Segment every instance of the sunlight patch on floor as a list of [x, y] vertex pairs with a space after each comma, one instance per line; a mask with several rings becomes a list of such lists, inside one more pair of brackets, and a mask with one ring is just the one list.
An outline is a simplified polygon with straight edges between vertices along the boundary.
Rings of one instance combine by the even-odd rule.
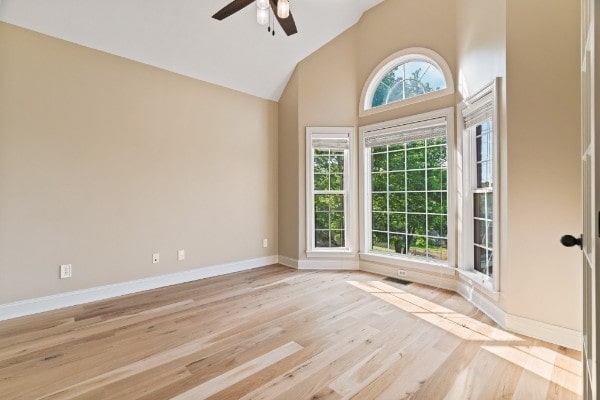
[[[546, 380], [562, 387], [576, 394], [581, 395], [581, 368], [580, 363], [555, 351], [550, 348], [542, 346], [528, 346], [524, 344], [524, 339], [510, 333], [467, 316], [380, 281], [361, 282], [357, 281], [346, 281], [347, 283], [376, 297], [412, 315], [452, 334], [464, 340], [488, 342], [482, 345], [482, 349]], [[466, 371], [462, 371], [466, 374], [459, 375], [459, 379], [467, 379]]]

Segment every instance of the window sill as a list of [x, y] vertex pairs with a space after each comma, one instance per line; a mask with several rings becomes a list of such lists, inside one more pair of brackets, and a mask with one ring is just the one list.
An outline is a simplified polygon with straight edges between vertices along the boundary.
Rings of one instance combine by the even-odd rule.
[[457, 270], [462, 281], [474, 286], [480, 291], [490, 298], [497, 302], [499, 300], [499, 296], [500, 292], [494, 289], [493, 284], [493, 279], [482, 274], [478, 272], [470, 270], [464, 270], [459, 268]]
[[338, 250], [315, 250], [307, 251], [306, 254], [307, 258], [352, 258], [356, 257], [357, 253], [351, 250], [347, 249], [342, 249]]
[[397, 257], [384, 254], [374, 253], [359, 253], [360, 260], [375, 262], [385, 264], [396, 267], [401, 267], [410, 268], [416, 270], [439, 273], [446, 275], [454, 276], [456, 269], [445, 264], [414, 259]]

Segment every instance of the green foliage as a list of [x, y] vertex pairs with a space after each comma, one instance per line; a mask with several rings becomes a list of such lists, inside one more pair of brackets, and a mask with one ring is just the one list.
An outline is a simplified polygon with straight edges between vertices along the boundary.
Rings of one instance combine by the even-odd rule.
[[[446, 138], [436, 138], [404, 144], [377, 147], [372, 149], [371, 165], [372, 195], [372, 211], [373, 248], [382, 251], [431, 257], [441, 259], [447, 258], [447, 169]], [[478, 199], [484, 208], [486, 198]]]

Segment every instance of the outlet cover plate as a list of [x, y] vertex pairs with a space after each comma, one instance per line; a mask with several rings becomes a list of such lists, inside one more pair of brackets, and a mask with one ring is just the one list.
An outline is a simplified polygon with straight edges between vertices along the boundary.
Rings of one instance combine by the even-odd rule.
[[60, 279], [72, 278], [72, 264], [62, 264], [64, 265], [60, 265]]

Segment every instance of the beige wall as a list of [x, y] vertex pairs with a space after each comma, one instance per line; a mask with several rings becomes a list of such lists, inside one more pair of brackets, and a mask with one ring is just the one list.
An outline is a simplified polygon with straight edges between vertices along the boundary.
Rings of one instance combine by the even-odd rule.
[[[201, 267], [277, 254], [277, 104], [14, 27], [0, 22], [0, 304], [13, 301]], [[73, 263], [73, 279], [58, 280], [59, 264]], [[186, 261], [176, 262], [177, 249], [186, 249]], [[160, 252], [161, 263], [151, 264], [152, 252]], [[269, 238], [269, 248], [263, 249], [262, 238]]]
[[299, 161], [298, 144], [298, 74], [296, 70], [291, 78], [279, 101], [278, 150], [279, 157], [278, 162], [278, 209], [279, 255], [293, 259], [298, 259], [299, 233], [299, 199], [297, 192], [299, 177], [298, 165]]
[[508, 257], [505, 261], [508, 273], [506, 287], [507, 311], [513, 314], [536, 319], [573, 329], [581, 329], [581, 255], [578, 250], [563, 248], [558, 239], [565, 233], [578, 234], [581, 230], [579, 139], [579, 2], [558, 0], [532, 1], [508, 0], [507, 5], [507, 33], [508, 161], [507, 214], [508, 222], [507, 239]]

